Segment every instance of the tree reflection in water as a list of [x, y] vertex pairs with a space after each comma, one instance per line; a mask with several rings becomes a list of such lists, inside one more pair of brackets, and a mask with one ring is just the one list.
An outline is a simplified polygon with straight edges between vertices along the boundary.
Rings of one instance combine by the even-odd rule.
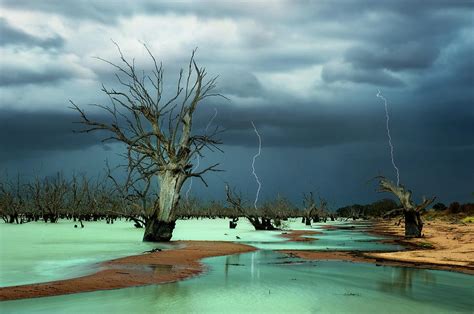
[[397, 293], [406, 296], [412, 297], [413, 292], [412, 288], [415, 280], [418, 279], [426, 285], [434, 286], [436, 283], [436, 276], [432, 273], [428, 271], [421, 269], [412, 268], [404, 267], [393, 267], [392, 276], [388, 276], [382, 280], [378, 281], [378, 287], [380, 291], [388, 292], [393, 293]]

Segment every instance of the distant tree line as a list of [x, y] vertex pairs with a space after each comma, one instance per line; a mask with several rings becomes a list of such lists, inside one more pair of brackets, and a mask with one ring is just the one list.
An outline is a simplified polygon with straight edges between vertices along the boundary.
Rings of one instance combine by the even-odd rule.
[[[389, 218], [396, 217], [395, 212], [403, 206], [392, 199], [382, 199], [369, 204], [362, 205], [360, 204], [354, 204], [341, 207], [336, 210], [336, 216], [353, 219]], [[439, 202], [430, 207], [432, 208], [424, 211], [425, 212], [437, 212], [447, 214], [457, 214], [462, 213], [471, 215], [474, 214], [474, 203], [466, 203], [462, 204], [458, 202], [452, 202], [447, 206], [443, 203]]]
[[362, 205], [360, 204], [355, 204], [342, 207], [336, 210], [336, 214], [341, 217], [356, 219], [367, 219], [377, 217], [382, 217], [386, 214], [395, 209], [400, 208], [400, 205], [392, 199], [382, 199], [369, 204]]
[[[25, 223], [33, 221], [42, 221], [48, 223], [56, 223], [60, 219], [73, 220], [83, 227], [83, 222], [94, 221], [104, 221], [111, 223], [118, 219], [128, 220], [138, 228], [144, 227], [155, 203], [156, 193], [150, 188], [151, 184], [141, 185], [132, 180], [120, 184], [109, 172], [96, 178], [89, 178], [84, 175], [73, 175], [68, 179], [62, 173], [42, 178], [36, 177], [26, 182], [20, 175], [14, 177], [0, 176], [0, 217], [6, 223]], [[230, 218], [230, 228], [235, 228], [239, 219], [243, 217], [249, 220], [256, 230], [274, 230], [280, 228], [283, 220], [300, 217], [306, 225], [317, 222], [324, 222], [337, 219], [367, 219], [379, 217], [389, 217], [402, 206], [392, 199], [382, 199], [366, 205], [356, 204], [341, 207], [334, 211], [329, 210], [327, 201], [319, 196], [316, 198], [311, 192], [303, 195], [301, 206], [297, 206], [283, 196], [278, 196], [272, 200], [267, 200], [257, 207], [243, 199], [241, 195], [226, 186], [226, 202], [214, 201], [205, 201], [192, 197], [180, 201], [176, 211], [176, 218], [181, 219], [206, 218]], [[474, 204], [470, 203], [462, 204], [453, 201], [449, 206], [439, 203], [434, 204], [430, 212], [453, 214], [463, 213], [474, 214]]]
[[[109, 172], [94, 179], [81, 175], [74, 175], [69, 180], [62, 173], [42, 178], [37, 177], [26, 182], [19, 174], [13, 178], [6, 176], [0, 177], [0, 216], [4, 222], [21, 224], [33, 221], [43, 221], [47, 223], [56, 223], [60, 219], [67, 219], [76, 221], [82, 226], [84, 221], [95, 221], [104, 220], [108, 223], [112, 223], [118, 219], [128, 219], [138, 228], [144, 227], [154, 209], [156, 193], [150, 188], [151, 184], [130, 180], [120, 183]], [[176, 210], [176, 218], [181, 219], [204, 218], [230, 218], [236, 220], [240, 217], [263, 217], [269, 220], [274, 220], [273, 225], [279, 226], [278, 220], [302, 216], [304, 212], [285, 198], [280, 196], [273, 200], [266, 201], [257, 209], [247, 204], [242, 204], [239, 208], [223, 202], [215, 201], [206, 202], [197, 198], [182, 199]]]

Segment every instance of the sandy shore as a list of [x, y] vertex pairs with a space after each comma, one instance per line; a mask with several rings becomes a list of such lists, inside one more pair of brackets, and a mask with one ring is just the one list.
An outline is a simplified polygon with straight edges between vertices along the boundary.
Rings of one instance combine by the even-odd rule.
[[425, 222], [423, 230], [424, 237], [416, 239], [405, 239], [403, 222], [400, 226], [396, 226], [395, 220], [375, 222], [370, 231], [382, 235], [389, 235], [398, 238], [403, 243], [412, 244], [412, 249], [398, 252], [370, 253], [366, 253], [365, 256], [382, 260], [422, 264], [430, 264], [434, 266], [444, 266], [441, 268], [448, 268], [469, 273], [474, 273], [474, 224], [453, 223], [442, 221], [429, 221]]
[[[474, 274], [474, 224], [454, 224], [442, 221], [426, 221], [423, 230], [424, 237], [417, 239], [405, 239], [403, 223], [397, 227], [395, 219], [388, 221], [375, 221], [367, 231], [378, 235], [388, 236], [392, 239], [382, 241], [390, 243], [396, 243], [406, 246], [406, 250], [394, 252], [370, 252], [348, 251], [316, 251], [282, 250], [278, 252], [305, 259], [314, 260], [339, 260], [351, 262], [358, 262], [373, 263], [379, 265], [413, 267], [417, 268], [456, 271], [468, 274]], [[353, 229], [354, 227], [327, 225], [324, 229]]]
[[102, 270], [94, 274], [82, 277], [58, 281], [0, 288], [0, 301], [30, 298], [52, 296], [84, 292], [98, 291], [171, 282], [177, 281], [197, 275], [204, 271], [204, 265], [198, 261], [203, 258], [249, 252], [256, 249], [250, 246], [229, 242], [197, 241], [176, 241], [179, 248], [158, 252], [126, 257], [109, 261], [101, 264]]

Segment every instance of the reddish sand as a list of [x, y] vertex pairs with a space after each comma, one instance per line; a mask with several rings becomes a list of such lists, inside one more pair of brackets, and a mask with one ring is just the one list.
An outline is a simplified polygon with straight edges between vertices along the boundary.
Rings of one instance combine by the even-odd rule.
[[201, 273], [204, 269], [199, 260], [203, 258], [249, 252], [256, 249], [246, 245], [228, 242], [194, 241], [177, 241], [184, 247], [175, 249], [122, 258], [106, 262], [101, 265], [104, 269], [94, 274], [78, 278], [35, 284], [0, 288], [0, 301], [60, 295], [75, 293], [123, 288], [178, 281]]
[[426, 221], [423, 228], [423, 238], [407, 239], [404, 238], [404, 224], [395, 225], [395, 220], [376, 222], [371, 231], [378, 234], [394, 236], [404, 243], [411, 245], [415, 249], [397, 252], [371, 253], [367, 253], [366, 256], [382, 260], [423, 264], [430, 264], [434, 266], [441, 266], [444, 268], [451, 268], [474, 274], [474, 224], [452, 223], [444, 221]]
[[281, 236], [287, 239], [291, 242], [301, 242], [314, 241], [318, 239], [303, 237], [309, 235], [322, 234], [321, 232], [310, 230], [293, 230], [281, 234], [280, 236]]

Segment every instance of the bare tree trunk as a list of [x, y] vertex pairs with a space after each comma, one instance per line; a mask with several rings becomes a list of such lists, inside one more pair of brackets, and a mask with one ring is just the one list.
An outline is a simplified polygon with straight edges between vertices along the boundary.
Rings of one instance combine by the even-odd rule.
[[[379, 183], [380, 192], [390, 192], [397, 196], [400, 201], [403, 208], [403, 212], [405, 220], [405, 237], [422, 237], [422, 232], [423, 224], [421, 216], [421, 212], [436, 199], [435, 198], [427, 199], [424, 196], [421, 204], [417, 205], [411, 200], [412, 192], [401, 185], [396, 185], [391, 181], [383, 177], [379, 177], [380, 180]], [[395, 210], [391, 212], [398, 212], [398, 210]]]
[[163, 175], [160, 175], [159, 179], [160, 183], [159, 208], [147, 221], [143, 238], [143, 241], [154, 242], [170, 241], [177, 220], [173, 214], [178, 206], [179, 198], [179, 191], [180, 191], [185, 178], [185, 176], [171, 170], [169, 171], [165, 171]]
[[255, 229], [256, 230], [277, 230], [277, 228], [271, 223], [271, 219], [262, 217], [261, 220], [257, 217], [245, 217], [248, 218], [248, 219]]
[[421, 237], [422, 233], [423, 223], [419, 212], [412, 210], [408, 210], [404, 212], [405, 222], [405, 237]]
[[143, 238], [143, 241], [148, 242], [165, 242], [170, 241], [174, 229], [176, 224], [175, 220], [168, 222], [159, 220], [155, 218], [152, 218], [147, 221]]

